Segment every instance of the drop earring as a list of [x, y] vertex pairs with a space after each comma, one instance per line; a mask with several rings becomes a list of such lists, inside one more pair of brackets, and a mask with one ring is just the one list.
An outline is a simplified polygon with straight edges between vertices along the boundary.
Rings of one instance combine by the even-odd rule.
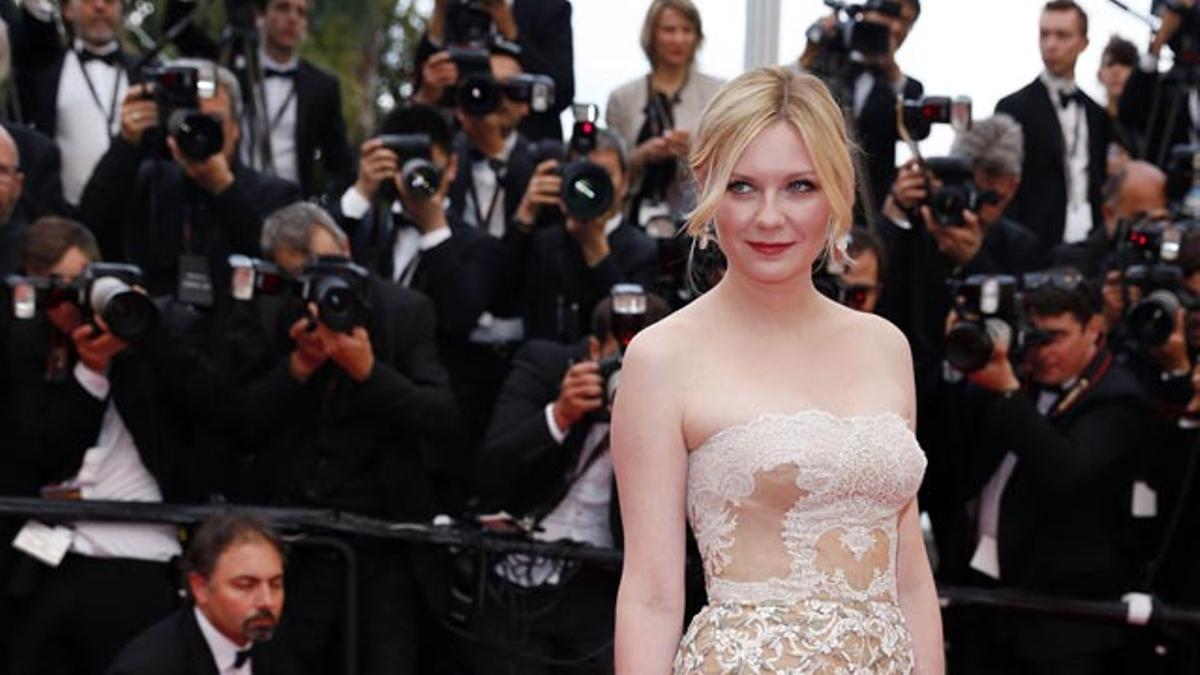
[[698, 246], [700, 250], [707, 250], [711, 242], [710, 232], [714, 230], [714, 224], [710, 221], [704, 228], [699, 238], [699, 242]]

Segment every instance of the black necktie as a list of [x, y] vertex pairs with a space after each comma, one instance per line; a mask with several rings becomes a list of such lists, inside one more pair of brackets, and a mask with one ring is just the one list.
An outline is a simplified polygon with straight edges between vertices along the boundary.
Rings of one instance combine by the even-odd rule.
[[77, 52], [80, 63], [84, 65], [91, 61], [98, 61], [106, 64], [110, 66], [115, 66], [118, 62], [119, 54], [119, 50], [114, 50], [104, 54], [98, 54], [85, 49]]
[[234, 666], [235, 669], [241, 669], [251, 658], [252, 653], [251, 649], [237, 651]]
[[296, 69], [293, 68], [289, 69], [279, 69], [268, 67], [263, 68], [264, 77], [269, 79], [274, 77], [288, 79], [294, 79], [296, 75]]
[[1077, 89], [1070, 92], [1062, 91], [1059, 92], [1059, 97], [1060, 107], [1065, 109], [1073, 101], [1082, 106], [1084, 101], [1082, 92]]

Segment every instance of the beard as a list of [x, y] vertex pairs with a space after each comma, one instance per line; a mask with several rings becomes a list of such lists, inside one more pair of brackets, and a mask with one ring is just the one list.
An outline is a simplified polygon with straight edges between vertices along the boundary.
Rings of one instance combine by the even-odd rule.
[[271, 640], [276, 629], [278, 621], [274, 614], [270, 610], [262, 609], [257, 612], [243, 622], [243, 634], [253, 642], [265, 642]]

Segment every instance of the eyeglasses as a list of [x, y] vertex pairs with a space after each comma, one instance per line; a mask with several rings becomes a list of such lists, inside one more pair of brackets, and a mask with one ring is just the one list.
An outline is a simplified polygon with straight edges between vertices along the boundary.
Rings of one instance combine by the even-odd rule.
[[1074, 291], [1084, 282], [1085, 278], [1083, 274], [1073, 269], [1053, 269], [1044, 271], [1030, 272], [1023, 275], [1022, 280], [1023, 286], [1026, 291], [1036, 291], [1046, 287], [1050, 287], [1066, 291]]

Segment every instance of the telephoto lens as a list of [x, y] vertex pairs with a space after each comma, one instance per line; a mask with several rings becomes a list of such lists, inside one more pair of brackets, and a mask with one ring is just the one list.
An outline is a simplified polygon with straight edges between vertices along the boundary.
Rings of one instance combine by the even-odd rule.
[[613, 204], [615, 189], [607, 171], [599, 165], [585, 160], [576, 160], [563, 167], [561, 196], [569, 214], [580, 220], [593, 220], [607, 213]]
[[175, 139], [182, 154], [189, 159], [195, 161], [203, 161], [221, 152], [224, 146], [224, 134], [220, 121], [214, 116], [195, 110], [178, 109], [172, 113], [168, 122], [168, 130], [171, 137]]
[[322, 275], [314, 279], [310, 297], [315, 298], [320, 322], [333, 330], [350, 334], [356, 326], [364, 325], [366, 320], [366, 309], [352, 285], [347, 280], [335, 275]]
[[135, 290], [123, 280], [114, 276], [102, 276], [93, 280], [89, 288], [86, 300], [94, 315], [102, 317], [113, 335], [127, 341], [135, 341], [149, 333], [157, 323], [158, 309], [147, 296]]
[[1178, 297], [1170, 291], [1163, 289], [1153, 291], [1131, 310], [1128, 321], [1130, 332], [1141, 345], [1152, 348], [1164, 345], [1175, 328], [1175, 318], [1182, 305]]

